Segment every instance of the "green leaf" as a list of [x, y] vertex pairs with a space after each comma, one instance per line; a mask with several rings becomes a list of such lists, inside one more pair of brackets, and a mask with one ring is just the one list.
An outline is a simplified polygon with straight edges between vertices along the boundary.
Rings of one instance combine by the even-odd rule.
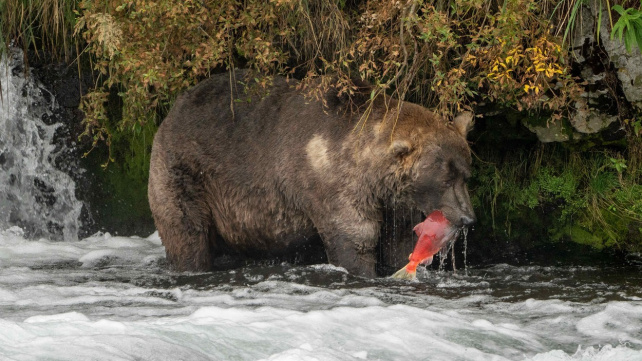
[[633, 8], [629, 8], [628, 10], [627, 8], [627, 17], [629, 21], [638, 19], [642, 16], [642, 12], [639, 11]]
[[627, 27], [627, 29], [625, 33], [625, 45], [627, 52], [630, 52], [632, 43], [633, 44], [637, 44], [637, 41], [634, 29], [630, 28], [632, 27]]
[[621, 5], [617, 4], [612, 7], [612, 11], [613, 10], [617, 12], [622, 16], [624, 15], [626, 11], [624, 9]]
[[580, 0], [576, 2], [575, 3], [571, 11], [571, 12], [568, 23], [565, 30], [562, 42], [562, 44], [564, 44], [568, 34], [575, 23], [575, 19], [578, 11], [581, 6], [583, 5], [584, 1], [585, 0]]
[[596, 28], [596, 37], [597, 43], [599, 46], [600, 42], [600, 32], [602, 21], [602, 3], [600, 0], [599, 5], [598, 16], [598, 20]]
[[624, 27], [625, 26], [623, 22], [621, 17], [613, 26], [611, 34], [611, 40], [613, 40], [614, 36], [619, 40], [620, 40], [621, 42], [623, 33]]
[[636, 19], [636, 20], [632, 22], [633, 28], [634, 33], [637, 41], [638, 48], [642, 53], [642, 19]]
[[633, 122], [633, 127], [635, 136], [636, 135], [640, 135], [642, 130], [642, 122], [639, 120], [637, 120]]

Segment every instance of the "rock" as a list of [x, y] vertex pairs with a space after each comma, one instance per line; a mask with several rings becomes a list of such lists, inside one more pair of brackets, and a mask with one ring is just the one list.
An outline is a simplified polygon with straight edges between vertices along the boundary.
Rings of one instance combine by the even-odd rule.
[[642, 253], [638, 252], [631, 252], [633, 253], [629, 253], [625, 256], [625, 260], [627, 264], [635, 266], [642, 266]]
[[532, 132], [536, 134], [538, 138], [542, 143], [555, 142], [561, 142], [569, 140], [569, 135], [561, 121], [557, 121], [553, 122], [549, 122], [546, 126], [538, 126], [529, 124], [526, 122], [522, 123]]
[[[608, 24], [608, 14], [604, 13], [602, 17], [602, 21], [600, 33], [600, 40], [611, 61], [617, 70], [617, 76], [620, 81], [624, 95], [628, 101], [638, 109], [642, 109], [642, 53], [637, 46], [632, 45], [631, 52], [627, 51], [623, 40], [615, 38], [611, 40], [610, 31]], [[596, 15], [598, 10], [594, 10]]]
[[[581, 138], [583, 134], [593, 134], [601, 132], [617, 121], [620, 115], [628, 113], [622, 107], [629, 107], [627, 101], [638, 107], [642, 106], [642, 75], [642, 57], [639, 52], [628, 54], [623, 43], [617, 39], [611, 40], [608, 15], [604, 9], [598, 42], [597, 37], [596, 25], [600, 9], [596, 6], [583, 6], [576, 22], [571, 38], [574, 55], [581, 78], [585, 83], [584, 87], [585, 91], [575, 105], [576, 111], [568, 117], [573, 130], [573, 139]], [[538, 137], [554, 141], [565, 140], [569, 137], [557, 137], [555, 131], [539, 129]]]
[[[591, 47], [595, 48], [597, 31], [596, 25], [600, 10], [602, 12], [599, 36], [599, 47], [605, 51], [603, 65], [610, 66], [621, 84], [622, 91], [626, 99], [638, 109], [642, 109], [642, 54], [636, 46], [632, 46], [631, 52], [627, 51], [623, 40], [615, 38], [611, 39], [611, 28], [607, 8], [598, 6], [595, 2], [587, 6], [582, 6], [581, 15], [577, 19], [574, 34], [572, 38], [575, 58], [584, 66], [581, 72], [582, 78], [590, 84], [598, 84], [604, 77], [603, 71], [609, 70], [591, 63], [586, 50]], [[595, 49], [590, 49], [591, 54]]]
[[581, 101], [576, 102], [576, 107], [577, 111], [575, 113], [569, 120], [574, 129], [578, 132], [586, 134], [591, 134], [599, 132], [607, 128], [612, 123], [618, 119], [618, 115], [610, 115], [597, 111], [594, 109], [589, 108], [586, 100], [582, 99]]

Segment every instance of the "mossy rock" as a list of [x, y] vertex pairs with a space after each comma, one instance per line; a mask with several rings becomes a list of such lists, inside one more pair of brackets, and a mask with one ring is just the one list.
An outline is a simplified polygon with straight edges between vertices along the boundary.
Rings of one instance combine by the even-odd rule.
[[602, 238], [595, 235], [580, 226], [576, 225], [569, 226], [571, 227], [558, 230], [553, 234], [551, 236], [551, 240], [558, 241], [562, 240], [564, 237], [568, 237], [572, 241], [576, 243], [589, 246], [597, 250], [601, 250], [604, 249], [604, 241]]
[[99, 230], [121, 235], [133, 235], [146, 236], [152, 233], [155, 229], [147, 197], [147, 185], [149, 165], [149, 151], [153, 137], [155, 126], [143, 128], [139, 135], [126, 139], [118, 139], [112, 145], [115, 161], [104, 165], [109, 155], [106, 147], [99, 147], [89, 154], [83, 161], [83, 166], [88, 170], [87, 174], [90, 179], [91, 191], [87, 192], [90, 212], [94, 222], [87, 228], [86, 233], [92, 233]]

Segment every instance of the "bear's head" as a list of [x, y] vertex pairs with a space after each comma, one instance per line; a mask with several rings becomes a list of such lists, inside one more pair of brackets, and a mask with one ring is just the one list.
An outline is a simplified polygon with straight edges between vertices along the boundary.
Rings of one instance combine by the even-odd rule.
[[453, 225], [459, 227], [472, 225], [476, 219], [470, 200], [466, 183], [471, 174], [471, 153], [466, 137], [471, 126], [473, 115], [468, 112], [460, 114], [450, 123], [423, 108], [414, 106], [408, 107], [404, 106], [397, 123], [389, 150], [396, 163], [397, 194], [399, 198], [410, 206], [418, 209], [427, 215], [436, 210], [440, 210]]

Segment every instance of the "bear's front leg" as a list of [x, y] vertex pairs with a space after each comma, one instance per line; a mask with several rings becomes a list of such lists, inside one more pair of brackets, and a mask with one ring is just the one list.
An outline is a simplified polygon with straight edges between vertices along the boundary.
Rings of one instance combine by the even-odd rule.
[[376, 277], [375, 267], [376, 265], [376, 247], [379, 236], [379, 223], [363, 221], [356, 223], [347, 223], [344, 218], [341, 222], [334, 222], [317, 228], [321, 234], [329, 263], [346, 269], [352, 274], [368, 277]]

